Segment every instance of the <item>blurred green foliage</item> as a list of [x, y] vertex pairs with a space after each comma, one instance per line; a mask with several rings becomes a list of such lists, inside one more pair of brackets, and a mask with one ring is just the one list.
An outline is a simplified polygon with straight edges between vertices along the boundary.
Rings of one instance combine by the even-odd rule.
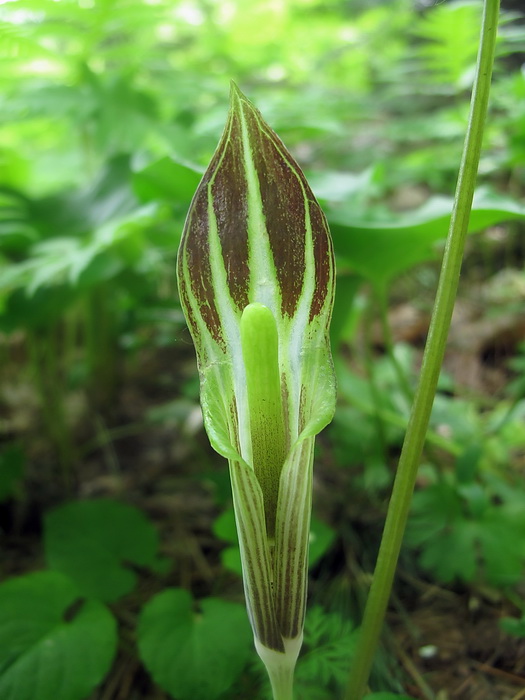
[[[124, 367], [144, 348], [187, 350], [175, 281], [175, 259], [186, 211], [203, 169], [213, 153], [225, 119], [230, 78], [242, 87], [299, 160], [326, 212], [333, 232], [339, 277], [332, 336], [339, 383], [340, 408], [319, 455], [341, 471], [352, 469], [352, 498], [366, 510], [382, 509], [406, 423], [414, 381], [414, 349], [390, 341], [387, 326], [381, 357], [374, 346], [372, 319], [386, 316], [392, 293], [424, 306], [418, 294], [433, 285], [432, 268], [415, 267], [435, 260], [446, 233], [468, 111], [482, 0], [433, 3], [404, 0], [257, 0], [13, 0], [0, 4], [0, 346], [5, 373], [1, 380], [29, 381], [38, 397], [43, 434], [57, 455], [48, 477], [59, 483], [62, 500], [70, 493], [75, 469], [87, 449], [72, 427], [66, 398], [76, 390], [85, 394], [89, 429], [114, 408]], [[441, 582], [481, 582], [509, 591], [523, 572], [525, 524], [521, 506], [525, 494], [518, 472], [524, 444], [524, 354], [517, 349], [508, 363], [509, 389], [496, 396], [467, 395], [449, 376], [441, 380], [403, 561]], [[78, 635], [101, 647], [91, 669], [62, 698], [82, 698], [103, 678], [116, 650], [114, 619], [101, 602], [136, 594], [134, 565], [161, 579], [165, 572], [151, 523], [124, 504], [95, 501], [58, 506], [44, 518], [45, 550], [50, 571], [9, 581], [0, 590], [0, 616], [14, 628], [34, 591], [41, 591], [16, 654], [40, 664], [42, 639], [58, 640], [57, 655], [47, 662], [51, 676], [70, 650], [72, 669], [85, 652]], [[495, 266], [517, 268], [510, 301], [494, 303], [493, 311], [523, 308], [523, 244], [525, 176], [525, 17], [503, 5], [495, 78], [470, 232], [492, 230], [505, 245], [496, 251], [488, 237], [477, 238], [478, 257], [492, 274]], [[172, 633], [206, 650], [207, 637], [225, 624], [231, 602], [205, 597], [202, 608], [181, 588], [154, 596], [139, 618], [139, 645], [144, 662], [162, 687], [183, 697], [193, 696], [192, 676], [173, 681], [168, 657], [155, 658], [165, 612], [183, 609], [182, 622]], [[334, 693], [345, 681], [345, 650], [352, 644], [353, 626], [346, 620], [316, 606], [307, 625], [307, 651], [297, 679], [306, 697], [321, 698], [327, 683]], [[6, 418], [0, 425], [0, 501], [25, 501], [24, 476], [39, 470], [21, 431]], [[6, 697], [46, 700], [53, 692], [38, 694], [14, 656], [9, 635], [0, 638], [0, 684]], [[149, 410], [141, 430], [164, 420], [180, 425], [197, 398], [190, 381], [169, 404]], [[219, 693], [236, 681], [243, 688], [243, 658], [233, 642], [223, 666]], [[316, 519], [313, 547], [316, 568], [334, 543], [334, 530]], [[232, 527], [223, 497], [216, 533], [230, 543]], [[225, 570], [236, 567], [237, 551], [225, 550]], [[63, 619], [71, 604], [88, 597], [70, 621]], [[239, 605], [233, 615], [240, 634], [246, 635]], [[249, 682], [245, 696], [263, 697]], [[406, 293], [406, 273], [418, 269]], [[110, 539], [103, 534], [109, 520], [115, 526]], [[398, 682], [377, 689], [400, 690]], [[93, 442], [106, 440], [102, 430]]]

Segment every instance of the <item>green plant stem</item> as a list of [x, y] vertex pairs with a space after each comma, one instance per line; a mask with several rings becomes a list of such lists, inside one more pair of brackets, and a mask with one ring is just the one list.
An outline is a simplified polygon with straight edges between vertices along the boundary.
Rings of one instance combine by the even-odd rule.
[[258, 653], [266, 668], [271, 685], [273, 700], [293, 700], [293, 689], [294, 671], [297, 659], [302, 643], [302, 635], [294, 640], [284, 640], [285, 649], [285, 653], [278, 652], [265, 647], [255, 638], [255, 645]]
[[273, 695], [273, 700], [293, 700], [293, 669], [284, 669], [277, 673], [273, 673], [268, 669]]
[[364, 614], [359, 643], [353, 663], [345, 696], [346, 700], [360, 700], [365, 693], [389, 598], [409, 510], [411, 498], [428, 426], [452, 315], [457, 289], [481, 149], [483, 132], [486, 116], [495, 48], [499, 7], [499, 0], [485, 0], [484, 4], [480, 46], [468, 125], [456, 190], [455, 199], [435, 302], [419, 380], [401, 454], [373, 579]]

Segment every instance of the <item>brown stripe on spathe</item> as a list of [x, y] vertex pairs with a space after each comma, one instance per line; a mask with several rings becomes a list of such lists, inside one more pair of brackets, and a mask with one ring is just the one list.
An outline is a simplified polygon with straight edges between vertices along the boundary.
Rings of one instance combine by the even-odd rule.
[[[259, 531], [259, 522], [249, 507], [239, 519], [240, 535], [244, 543], [249, 541], [251, 545], [243, 547], [246, 566], [244, 574], [248, 577], [249, 597], [249, 602], [255, 634], [264, 646], [277, 651], [284, 652], [284, 646], [275, 615], [272, 593], [269, 586], [260, 586], [260, 580], [254, 573], [259, 566], [263, 556], [260, 538], [265, 536]], [[250, 481], [238, 476], [237, 483], [240, 491], [244, 491], [243, 501], [253, 504], [257, 498]], [[237, 469], [242, 468], [239, 464], [232, 463], [232, 467]]]
[[222, 158], [214, 174], [211, 188], [213, 204], [222, 251], [223, 262], [226, 272], [229, 294], [241, 312], [249, 302], [248, 294], [249, 290], [248, 241], [248, 221], [247, 184], [244, 166], [241, 125], [239, 115], [232, 111], [220, 147]]
[[305, 202], [299, 178], [303, 180], [300, 169], [277, 136], [266, 123], [256, 108], [251, 103], [242, 100], [242, 108], [246, 123], [252, 156], [259, 183], [261, 201], [278, 281], [282, 296], [282, 313], [292, 317], [294, 313], [303, 287], [305, 235]]
[[[192, 295], [197, 301], [200, 315], [215, 341], [225, 348], [220, 319], [215, 302], [215, 295], [213, 286], [210, 262], [208, 232], [207, 193], [206, 174], [196, 192], [191, 205], [185, 225], [179, 255], [179, 280], [183, 302], [188, 310], [187, 317], [192, 315], [188, 297]], [[185, 270], [187, 270], [190, 281], [191, 291], [186, 289], [186, 281]]]
[[298, 424], [298, 434], [300, 435], [305, 427], [306, 421], [306, 408], [307, 410], [306, 402], [307, 396], [310, 394], [307, 388], [302, 382], [301, 384], [299, 398]]
[[[180, 301], [183, 309], [191, 310], [190, 301], [188, 293], [188, 285], [184, 282], [182, 277], [183, 275], [181, 257], [182, 259], [182, 248], [179, 252], [178, 270], [179, 292]], [[189, 313], [185, 316], [187, 325], [193, 337], [196, 337], [198, 331], [198, 327], [194, 317], [193, 313]]]
[[[296, 505], [308, 497], [312, 475], [310, 458], [313, 447], [313, 439], [306, 439], [300, 444], [294, 458], [295, 462], [302, 465], [301, 469], [295, 472], [295, 483], [287, 488], [287, 496], [282, 505], [289, 515], [289, 519], [282, 519], [279, 535], [286, 544], [285, 552], [281, 551], [278, 573], [278, 589], [276, 597], [276, 615], [283, 637], [295, 638], [299, 635], [304, 621], [307, 581], [308, 546], [303, 546], [307, 539], [310, 503], [307, 512]], [[295, 502], [289, 501], [292, 496]], [[306, 475], [304, 470], [309, 470]]]
[[[249, 603], [252, 615], [252, 620], [256, 636], [265, 647], [278, 651], [283, 652], [284, 648], [282, 637], [274, 617], [269, 618], [269, 607], [272, 603], [268, 598], [269, 591], [264, 591], [264, 601], [261, 595], [262, 592], [260, 587], [256, 585], [252, 577], [248, 573], [249, 585]], [[244, 554], [247, 563], [248, 569], [257, 565], [254, 561], [248, 548]]]
[[274, 139], [268, 138], [268, 133], [263, 133], [260, 138], [260, 145], [255, 162], [260, 185], [262, 204], [266, 222], [266, 226], [281, 294], [281, 311], [283, 315], [294, 316], [304, 283], [305, 265], [305, 238], [306, 234], [305, 203], [300, 181], [276, 147]]
[[239, 433], [238, 415], [237, 406], [237, 401], [234, 393], [229, 406], [230, 419], [228, 423], [230, 435], [230, 439], [235, 450], [240, 454], [241, 452]]
[[327, 294], [331, 292], [334, 265], [333, 258], [333, 248], [327, 222], [324, 215], [317, 202], [313, 201], [310, 204], [310, 213], [312, 229], [313, 245], [313, 250], [315, 265], [316, 284], [310, 308], [309, 322], [322, 311], [326, 300]]
[[290, 449], [291, 445], [292, 434], [294, 440], [296, 435], [295, 432], [292, 433], [290, 423], [289, 396], [288, 377], [287, 373], [282, 372], [281, 375], [281, 396], [283, 411], [283, 418], [285, 429], [286, 445], [285, 445], [287, 454]]

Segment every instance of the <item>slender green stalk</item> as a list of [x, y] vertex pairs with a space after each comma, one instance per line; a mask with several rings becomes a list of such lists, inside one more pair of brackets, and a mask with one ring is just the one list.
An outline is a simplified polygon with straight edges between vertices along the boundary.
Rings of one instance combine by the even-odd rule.
[[266, 667], [270, 681], [272, 690], [273, 700], [294, 700], [293, 686], [295, 662], [302, 642], [302, 638], [299, 644], [292, 642], [292, 644], [295, 648], [290, 655], [283, 655], [263, 648], [256, 642], [256, 647], [258, 652]]
[[294, 671], [293, 668], [279, 675], [273, 673], [270, 668], [269, 674], [273, 695], [273, 700], [293, 700], [293, 683]]
[[454, 204], [440, 278], [418, 385], [398, 467], [373, 580], [365, 610], [360, 639], [346, 691], [345, 700], [360, 700], [365, 693], [388, 602], [409, 510], [411, 497], [422, 452], [443, 357], [457, 289], [480, 155], [484, 125], [486, 117], [496, 39], [499, 4], [499, 0], [485, 0], [476, 75], [472, 96], [470, 115], [458, 179]]

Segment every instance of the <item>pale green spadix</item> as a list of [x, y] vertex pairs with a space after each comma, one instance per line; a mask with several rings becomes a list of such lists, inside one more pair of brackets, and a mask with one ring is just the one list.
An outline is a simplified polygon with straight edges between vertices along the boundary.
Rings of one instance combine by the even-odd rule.
[[335, 405], [335, 383], [328, 338], [334, 291], [334, 262], [332, 244], [326, 221], [300, 168], [253, 104], [232, 84], [230, 113], [223, 136], [193, 199], [180, 246], [177, 270], [181, 303], [195, 344], [201, 383], [201, 402], [206, 430], [214, 448], [228, 459], [247, 607], [257, 650], [268, 670], [276, 700], [291, 700], [294, 666], [300, 649], [305, 611], [314, 442], [316, 434], [331, 420]]
[[272, 545], [275, 535], [275, 522], [277, 507], [280, 475], [286, 458], [287, 449], [281, 391], [280, 373], [278, 359], [278, 340], [276, 323], [271, 311], [264, 304], [252, 303], [245, 308], [241, 317], [240, 329], [243, 357], [245, 367], [253, 469], [261, 487], [263, 497], [268, 537]]

